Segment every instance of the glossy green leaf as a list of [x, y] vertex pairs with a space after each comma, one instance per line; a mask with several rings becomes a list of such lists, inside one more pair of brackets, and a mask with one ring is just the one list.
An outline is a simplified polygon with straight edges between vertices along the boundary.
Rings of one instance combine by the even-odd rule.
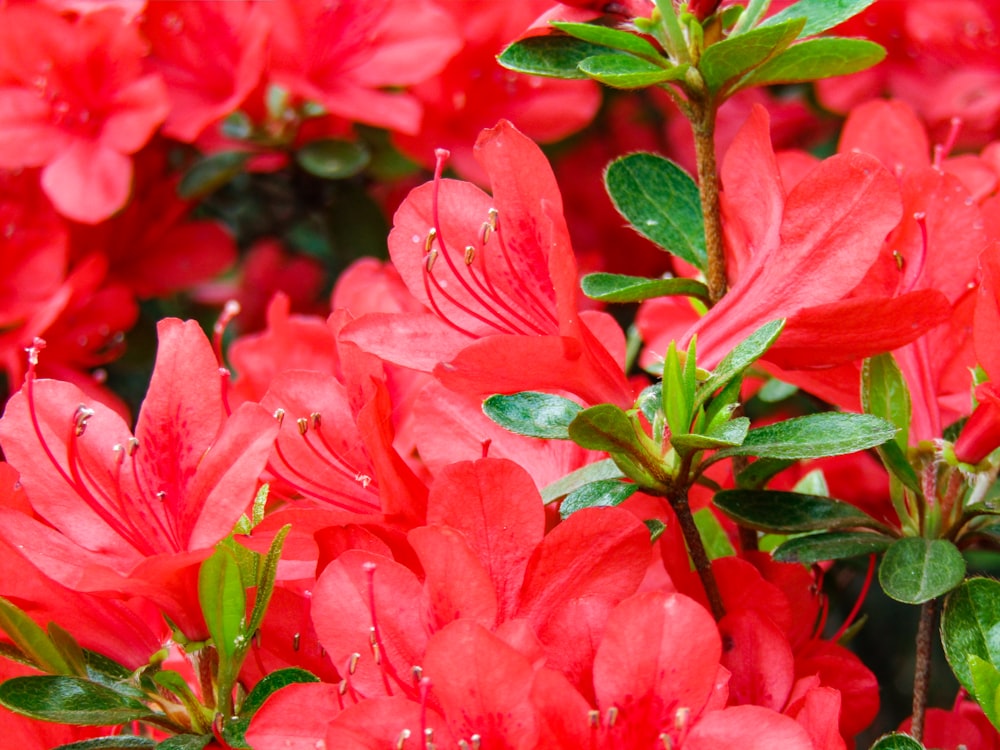
[[596, 481], [583, 486], [568, 493], [560, 506], [560, 514], [563, 519], [567, 518], [573, 513], [584, 508], [597, 507], [608, 507], [618, 505], [636, 492], [638, 488], [636, 484], [613, 479]]
[[298, 164], [305, 170], [315, 176], [326, 179], [345, 179], [360, 173], [370, 161], [370, 153], [363, 143], [334, 139], [313, 140], [295, 153], [295, 157]]
[[778, 403], [788, 398], [797, 393], [799, 389], [796, 385], [782, 381], [776, 378], [770, 378], [764, 385], [755, 395], [761, 401], [765, 403]]
[[905, 451], [908, 445], [908, 437], [912, 411], [910, 395], [903, 375], [890, 352], [865, 359], [862, 369], [862, 404], [864, 412], [881, 417], [896, 426], [899, 430], [894, 440], [899, 447]]
[[156, 741], [148, 738], [133, 736], [114, 735], [75, 742], [58, 746], [52, 750], [148, 750], [157, 746]]
[[313, 674], [305, 670], [297, 668], [287, 668], [278, 670], [267, 675], [258, 682], [247, 696], [239, 710], [239, 717], [225, 724], [223, 731], [223, 737], [232, 748], [248, 748], [245, 735], [253, 716], [270, 696], [282, 688], [292, 684], [320, 682], [319, 678]]
[[627, 219], [636, 231], [660, 247], [702, 270], [706, 267], [705, 235], [698, 187], [690, 175], [673, 162], [651, 153], [635, 153], [618, 158], [608, 166], [604, 178], [607, 191], [618, 212]]
[[876, 1], [874, 0], [800, 0], [763, 21], [759, 27], [763, 27], [780, 24], [789, 19], [802, 18], [806, 19], [806, 23], [800, 33], [802, 37], [812, 36], [834, 27], [856, 15]]
[[611, 87], [623, 89], [643, 88], [667, 81], [683, 78], [687, 66], [674, 66], [666, 68], [644, 59], [627, 54], [612, 53], [595, 55], [587, 58], [579, 63], [579, 69], [589, 77]]
[[705, 403], [715, 391], [724, 386], [738, 376], [765, 353], [777, 339], [783, 329], [785, 323], [784, 319], [777, 319], [764, 324], [742, 341], [728, 353], [705, 381], [699, 387], [695, 403], [696, 407]]
[[973, 655], [996, 666], [1000, 664], [1000, 582], [985, 578], [971, 578], [949, 594], [943, 608], [940, 631], [945, 655], [957, 679], [968, 692], [976, 694], [968, 658]]
[[200, 159], [187, 170], [181, 179], [177, 189], [179, 194], [182, 198], [190, 200], [204, 197], [217, 190], [230, 182], [235, 177], [243, 172], [250, 155], [246, 152], [236, 151], [218, 152]]
[[919, 496], [923, 491], [918, 477], [913, 467], [909, 462], [903, 449], [894, 441], [887, 441], [886, 443], [875, 447], [883, 464], [892, 476]]
[[718, 459], [735, 455], [751, 455], [769, 458], [802, 459], [841, 455], [868, 449], [892, 439], [896, 431], [892, 425], [873, 415], [833, 412], [825, 412], [796, 418], [750, 430], [742, 446], [722, 450], [712, 458]]
[[885, 49], [873, 42], [861, 39], [830, 37], [822, 37], [796, 43], [754, 71], [740, 83], [740, 87], [806, 82], [849, 74], [864, 70], [882, 61], [886, 54]]
[[716, 559], [735, 555], [735, 551], [725, 530], [720, 523], [718, 517], [707, 506], [693, 513], [693, 517], [706, 551], [710, 559]]
[[909, 735], [898, 733], [892, 733], [881, 737], [871, 746], [870, 750], [926, 750], [922, 744]]
[[210, 734], [201, 735], [187, 734], [177, 735], [166, 740], [157, 745], [157, 750], [201, 750], [207, 746], [213, 741], [214, 737]]
[[611, 453], [623, 451], [630, 452], [641, 450], [633, 423], [622, 409], [612, 404], [602, 404], [580, 411], [569, 424], [568, 431], [569, 437], [580, 446], [593, 450], [605, 451]]
[[973, 688], [971, 692], [987, 717], [995, 727], [1000, 727], [1000, 711], [998, 705], [998, 699], [1000, 699], [1000, 671], [991, 663], [971, 653], [967, 660]]
[[34, 719], [72, 725], [96, 726], [115, 725], [149, 717], [152, 712], [145, 705], [106, 686], [80, 677], [59, 675], [44, 675], [12, 678], [0, 684], [0, 704], [15, 712]]
[[720, 429], [707, 434], [692, 434], [672, 436], [670, 442], [673, 447], [683, 454], [699, 450], [709, 450], [740, 445], [748, 433], [750, 422], [749, 418], [741, 417], [725, 423]]
[[905, 603], [920, 604], [947, 593], [962, 583], [966, 570], [966, 565], [961, 553], [953, 543], [944, 539], [928, 539], [920, 537], [907, 537], [894, 542], [886, 551], [879, 568], [879, 580], [885, 593], [892, 598]]
[[577, 67], [584, 59], [611, 51], [607, 47], [587, 42], [565, 35], [545, 35], [525, 38], [510, 45], [498, 56], [497, 61], [505, 68], [526, 74], [566, 79], [584, 79], [588, 76]]
[[783, 562], [796, 562], [808, 565], [820, 562], [881, 553], [893, 543], [893, 537], [878, 533], [859, 531], [823, 532], [790, 538], [773, 550], [774, 559]]
[[208, 630], [221, 657], [231, 660], [244, 640], [243, 629], [246, 605], [245, 592], [238, 563], [232, 551], [220, 545], [211, 556], [204, 561], [199, 572], [198, 592], [200, 602]]
[[0, 597], [0, 627], [27, 658], [42, 671], [58, 674], [68, 675], [74, 673], [74, 669], [42, 628], [38, 625], [22, 610], [4, 598]]
[[657, 542], [667, 528], [664, 523], [657, 519], [648, 519], [643, 521], [650, 533], [650, 539], [651, 543]]
[[640, 36], [626, 31], [596, 24], [554, 21], [550, 25], [577, 39], [609, 48], [631, 53], [640, 57], [647, 57], [655, 59], [664, 59], [662, 53], [653, 45]]
[[50, 622], [47, 627], [47, 633], [52, 644], [57, 649], [71, 669], [73, 674], [83, 677], [87, 677], [86, 658], [83, 650], [74, 637], [55, 622]]
[[624, 478], [624, 474], [610, 457], [585, 466], [570, 473], [542, 489], [540, 494], [544, 503], [548, 504], [591, 482], [603, 480]]
[[661, 396], [662, 409], [672, 437], [679, 437], [689, 433], [693, 416], [693, 406], [696, 383], [695, 358], [695, 342], [693, 338], [683, 359], [676, 349], [676, 342], [671, 341], [664, 357]]
[[828, 497], [773, 490], [750, 490], [736, 489], [719, 491], [713, 498], [713, 503], [737, 523], [760, 531], [790, 533], [861, 527], [877, 529], [885, 529], [884, 525], [859, 509], [845, 502]]
[[757, 459], [736, 476], [736, 486], [741, 489], [761, 489], [773, 477], [795, 463], [791, 459]]
[[640, 277], [607, 273], [593, 273], [585, 276], [581, 282], [582, 291], [589, 298], [605, 302], [620, 303], [640, 302], [649, 299], [666, 296], [677, 295], [691, 296], [707, 301], [709, 297], [707, 286], [699, 281], [684, 278], [650, 279]]
[[200, 729], [207, 729], [213, 718], [212, 712], [203, 707], [184, 677], [174, 670], [165, 670], [154, 672], [152, 679], [158, 689], [164, 689], [168, 691], [182, 703], [187, 710], [188, 714], [196, 723], [200, 722]]
[[792, 488], [792, 492], [825, 497], [830, 497], [830, 493], [828, 484], [825, 475], [821, 469], [814, 469], [799, 479]]
[[550, 439], [569, 439], [568, 426], [582, 410], [582, 406], [564, 397], [538, 392], [526, 391], [510, 395], [492, 395], [483, 402], [483, 411], [492, 421], [511, 432], [531, 437]]
[[744, 33], [724, 39], [706, 48], [698, 65], [700, 71], [710, 92], [717, 93], [727, 85], [778, 54], [796, 39], [805, 24], [805, 18], [796, 18], [777, 24], [762, 26]]

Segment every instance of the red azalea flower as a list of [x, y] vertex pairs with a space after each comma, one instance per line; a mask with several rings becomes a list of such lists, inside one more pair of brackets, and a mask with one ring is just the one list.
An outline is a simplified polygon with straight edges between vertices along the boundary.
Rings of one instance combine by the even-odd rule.
[[144, 72], [144, 47], [135, 26], [126, 24], [121, 13], [113, 9], [88, 14], [69, 20], [43, 5], [15, 5], [0, 10], [0, 166], [10, 168], [42, 166], [42, 188], [59, 211], [67, 217], [86, 223], [101, 221], [126, 205], [132, 180], [132, 163], [129, 157], [147, 142], [170, 110], [161, 78]]
[[232, 528], [251, 500], [276, 430], [273, 418], [257, 405], [246, 404], [227, 419], [223, 408], [221, 378], [210, 343], [196, 323], [166, 320], [159, 323], [160, 345], [153, 376], [133, 437], [124, 421], [107, 407], [89, 401], [74, 385], [52, 380], [34, 380], [31, 373], [24, 388], [10, 400], [0, 425], [0, 439], [9, 462], [18, 470], [34, 511], [52, 526], [44, 526], [27, 518], [15, 525], [9, 518], [2, 531], [5, 538], [34, 547], [29, 559], [54, 579], [79, 590], [127, 590], [129, 585], [122, 577], [133, 576], [139, 593], [167, 600], [166, 609], [175, 621], [197, 628], [197, 607], [178, 611], [179, 601], [197, 590], [184, 577], [198, 573], [194, 564]]
[[389, 239], [390, 256], [411, 293], [435, 313], [366, 316], [345, 327], [343, 337], [389, 361], [436, 373], [449, 388], [479, 395], [536, 388], [572, 392], [591, 402], [633, 403], [621, 366], [599, 339], [615, 330], [616, 351], [622, 335], [617, 325], [602, 313], [580, 313], [577, 308], [577, 273], [558, 188], [550, 168], [539, 148], [510, 124], [502, 121], [496, 128], [484, 132], [477, 143], [477, 157], [491, 179], [492, 198], [470, 183], [440, 179], [441, 163], [435, 181], [414, 190], [397, 212]]
[[419, 127], [421, 107], [413, 97], [404, 93], [389, 93], [381, 89], [411, 86], [439, 72], [460, 45], [448, 14], [427, 0], [349, 0], [333, 5], [320, 0], [278, 0], [261, 5], [272, 25], [267, 79], [303, 99], [319, 103], [331, 114], [354, 121], [412, 133]]

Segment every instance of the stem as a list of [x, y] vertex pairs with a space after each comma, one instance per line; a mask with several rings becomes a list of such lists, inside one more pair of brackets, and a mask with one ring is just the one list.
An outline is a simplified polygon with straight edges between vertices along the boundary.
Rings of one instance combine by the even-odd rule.
[[919, 742], [923, 741], [924, 726], [930, 678], [931, 656], [931, 646], [934, 621], [937, 609], [937, 600], [933, 599], [922, 604], [916, 642], [916, 659], [913, 694], [911, 735]]
[[689, 506], [686, 487], [678, 496], [670, 498], [671, 505], [678, 519], [688, 552], [691, 557], [704, 588], [713, 615], [718, 622], [725, 616], [725, 610], [720, 593], [711, 568], [711, 564]]
[[701, 207], [705, 228], [707, 263], [707, 282], [710, 298], [713, 304], [718, 302], [726, 292], [726, 273], [719, 200], [719, 188], [714, 139], [716, 109], [710, 96], [692, 96], [691, 107], [693, 117], [691, 121], [694, 136]]

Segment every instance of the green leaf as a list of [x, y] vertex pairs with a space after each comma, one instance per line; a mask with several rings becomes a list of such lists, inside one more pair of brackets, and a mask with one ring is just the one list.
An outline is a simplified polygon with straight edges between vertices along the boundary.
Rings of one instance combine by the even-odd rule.
[[760, 531], [789, 533], [861, 527], [885, 530], [884, 525], [859, 509], [845, 502], [828, 497], [773, 490], [747, 490], [738, 489], [720, 491], [713, 497], [713, 503], [737, 523]]
[[882, 445], [876, 447], [879, 456], [887, 470], [904, 485], [918, 495], [922, 497], [923, 491], [919, 479], [913, 467], [908, 461], [904, 451], [895, 441], [888, 441]]
[[526, 391], [510, 395], [492, 395], [483, 402], [483, 411], [492, 421], [511, 432], [536, 438], [555, 439], [569, 439], [568, 426], [581, 411], [582, 407], [570, 400], [560, 396], [532, 391]]
[[729, 540], [728, 536], [716, 516], [710, 508], [705, 507], [693, 513], [693, 518], [702, 540], [706, 551], [710, 559], [716, 559], [735, 555], [735, 550]]
[[666, 60], [657, 48], [638, 35], [625, 31], [595, 24], [554, 21], [550, 25], [577, 39], [610, 48], [628, 52], [641, 57]]
[[886, 55], [886, 50], [876, 43], [861, 39], [830, 37], [823, 37], [796, 43], [757, 69], [741, 82], [740, 88], [755, 86], [804, 82], [850, 74], [866, 69], [882, 61]]
[[326, 179], [345, 179], [358, 174], [366, 167], [370, 160], [370, 153], [363, 143], [334, 139], [322, 139], [311, 142], [296, 152], [295, 157], [298, 164], [305, 170], [315, 176]]
[[68, 663], [63, 655], [44, 630], [31, 619], [26, 613], [4, 598], [0, 597], [0, 630], [4, 631], [25, 656], [33, 662], [40, 670], [56, 674], [68, 675], [75, 673], [72, 665]]
[[1000, 727], [1000, 711], [998, 705], [998, 699], [1000, 699], [1000, 670], [990, 662], [980, 658], [974, 654], [969, 654], [968, 659], [969, 670], [974, 688], [972, 695], [978, 703], [987, 717], [995, 727]]
[[966, 565], [961, 553], [953, 543], [944, 539], [928, 539], [920, 537], [907, 537], [896, 541], [887, 549], [879, 568], [879, 581], [888, 596], [904, 603], [921, 604], [948, 592], [960, 585], [966, 573]]
[[632, 422], [623, 410], [612, 404], [602, 404], [580, 411], [569, 424], [568, 435], [576, 443], [585, 448], [613, 453], [620, 452], [638, 452], [642, 450]]
[[57, 746], [54, 750], [146, 750], [157, 746], [156, 741], [148, 738], [133, 736], [116, 735], [90, 739]]
[[541, 489], [541, 496], [544, 503], [548, 504], [591, 482], [609, 479], [621, 479], [625, 476], [610, 457], [588, 465], [574, 471]]
[[796, 418], [750, 430], [741, 446], [723, 450], [713, 456], [712, 461], [735, 455], [751, 455], [769, 458], [802, 459], [841, 455], [868, 449], [890, 440], [895, 435], [895, 428], [880, 418], [871, 415], [835, 412], [825, 412]]
[[691, 296], [707, 301], [709, 297], [707, 287], [701, 282], [691, 279], [681, 278], [651, 279], [640, 277], [607, 273], [587, 274], [582, 280], [581, 285], [584, 294], [589, 298], [605, 302], [620, 303], [640, 302], [649, 299], [666, 296], [677, 295]]
[[607, 47], [587, 42], [565, 35], [547, 35], [526, 38], [509, 45], [497, 58], [500, 65], [508, 69], [527, 74], [565, 79], [584, 79], [588, 76], [578, 69], [579, 63], [591, 56], [609, 52]]
[[971, 578], [947, 596], [942, 614], [941, 635], [945, 655], [957, 679], [967, 691], [974, 694], [975, 688], [968, 660], [969, 655], [974, 655], [996, 666], [1000, 664], [1000, 582], [985, 578]]
[[682, 454], [690, 453], [699, 450], [708, 450], [741, 445], [748, 433], [750, 422], [749, 418], [741, 417], [724, 423], [721, 428], [704, 435], [694, 434], [671, 436], [670, 444]]
[[794, 18], [780, 23], [756, 28], [745, 33], [729, 37], [709, 46], [705, 49], [698, 66], [708, 88], [713, 94], [723, 89], [726, 85], [744, 75], [778, 54], [796, 39], [805, 24], [805, 18]]
[[695, 340], [693, 339], [682, 361], [676, 349], [676, 342], [671, 341], [664, 357], [661, 395], [663, 412], [672, 437], [679, 437], [689, 433], [693, 416], [693, 404], [696, 385], [695, 358]]
[[791, 491], [799, 493], [826, 497], [830, 497], [829, 487], [827, 483], [825, 475], [821, 469], [814, 469], [798, 480], [793, 487]]
[[15, 712], [34, 719], [65, 724], [91, 726], [117, 725], [152, 716], [151, 710], [141, 703], [106, 686], [79, 677], [43, 675], [12, 678], [0, 684], [0, 704]]
[[794, 464], [794, 460], [784, 459], [760, 459], [753, 462], [736, 476], [736, 486], [741, 489], [760, 489], [773, 477], [785, 469]]
[[207, 746], [215, 738], [210, 734], [201, 735], [187, 734], [182, 734], [170, 738], [157, 745], [157, 750], [201, 750]]
[[698, 188], [695, 182], [683, 169], [667, 159], [651, 153], [641, 152], [620, 157], [610, 164], [605, 173], [605, 185], [611, 199], [619, 213], [642, 235], [660, 247], [702, 270], [706, 268], [705, 234]]
[[254, 715], [268, 698], [282, 688], [292, 684], [320, 682], [319, 678], [313, 674], [305, 670], [297, 668], [284, 668], [271, 673], [260, 680], [243, 702], [239, 712], [239, 717], [225, 724], [223, 730], [223, 737], [230, 746], [236, 748], [250, 748], [246, 741], [245, 734]]
[[783, 562], [796, 562], [808, 565], [824, 561], [842, 559], [883, 552], [893, 541], [892, 537], [877, 533], [860, 531], [836, 531], [824, 532], [790, 538], [773, 550], [773, 559]]
[[784, 319], [778, 319], [764, 324], [742, 341], [728, 353], [705, 381], [700, 384], [695, 402], [695, 408], [705, 403], [715, 391], [724, 386], [738, 376], [765, 353], [777, 339], [783, 329], [785, 323]]
[[643, 88], [667, 81], [682, 78], [688, 66], [673, 66], [666, 68], [644, 59], [627, 54], [612, 53], [591, 56], [580, 62], [579, 69], [589, 77], [611, 87], [622, 89], [630, 89]]
[[245, 592], [238, 563], [232, 551], [220, 545], [211, 556], [204, 561], [199, 572], [198, 592], [200, 602], [208, 630], [221, 657], [231, 661], [244, 639], [243, 629], [246, 605]]
[[[244, 631], [252, 637], [260, 627], [272, 597], [279, 561], [284, 542], [291, 528], [291, 524], [287, 524], [278, 531], [260, 565], [256, 582], [257, 592], [249, 623]], [[244, 647], [248, 645], [244, 640]]]
[[805, 18], [807, 22], [800, 33], [802, 37], [812, 36], [834, 27], [856, 15], [876, 1], [874, 0], [800, 0], [763, 21], [759, 27], [781, 24], [788, 19]]
[[180, 197], [188, 200], [202, 198], [224, 186], [243, 171], [249, 157], [248, 152], [234, 151], [216, 153], [202, 158], [195, 163], [188, 169], [179, 182], [177, 190]]
[[765, 403], [778, 403], [798, 392], [798, 387], [794, 385], [772, 377], [764, 385], [756, 394], [756, 398]]
[[618, 505], [636, 492], [638, 488], [636, 484], [615, 479], [592, 482], [570, 492], [560, 506], [560, 514], [563, 519], [567, 518], [573, 513], [584, 508], [595, 507], [606, 507]]
[[643, 521], [650, 533], [650, 540], [652, 544], [658, 541], [666, 529], [666, 525], [661, 521], [657, 519], [648, 519]]
[[927, 750], [920, 742], [908, 735], [900, 733], [892, 733], [881, 737], [871, 746], [870, 750]]
[[901, 450], [906, 451], [908, 444], [908, 437], [912, 411], [910, 395], [903, 375], [890, 352], [865, 359], [862, 369], [862, 404], [864, 412], [878, 416], [893, 424], [899, 429], [894, 440]]

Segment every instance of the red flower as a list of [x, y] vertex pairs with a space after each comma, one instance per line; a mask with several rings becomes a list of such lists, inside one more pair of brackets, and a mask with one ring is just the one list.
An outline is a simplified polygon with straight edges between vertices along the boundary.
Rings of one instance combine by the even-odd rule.
[[435, 313], [367, 315], [347, 327], [341, 335], [391, 362], [434, 372], [451, 389], [478, 395], [534, 389], [569, 391], [590, 402], [633, 403], [621, 365], [600, 340], [615, 330], [615, 351], [621, 344], [621, 330], [605, 314], [578, 312], [576, 266], [558, 188], [550, 168], [539, 148], [509, 123], [503, 122], [481, 134], [475, 154], [491, 179], [492, 198], [470, 183], [440, 179], [441, 164], [435, 181], [414, 190], [397, 212], [389, 239], [390, 256], [411, 293]]
[[110, 9], [81, 16], [72, 21], [42, 5], [16, 5], [0, 10], [0, 168], [42, 167], [42, 186], [60, 213], [78, 221], [91, 223], [103, 220], [126, 204], [132, 179], [132, 162], [128, 156], [143, 147], [170, 110], [161, 79], [144, 71], [142, 42], [134, 25], [126, 25], [120, 12]]

